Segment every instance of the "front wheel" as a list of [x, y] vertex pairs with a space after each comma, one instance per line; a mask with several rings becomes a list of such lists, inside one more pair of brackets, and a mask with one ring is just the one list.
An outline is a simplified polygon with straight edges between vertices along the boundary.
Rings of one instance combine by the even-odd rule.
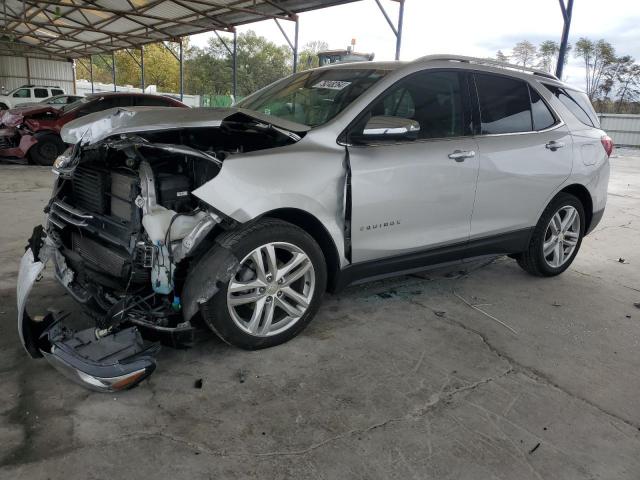
[[565, 271], [573, 261], [581, 245], [585, 229], [585, 217], [584, 208], [579, 199], [572, 195], [565, 193], [559, 193], [550, 203], [544, 211], [532, 235], [528, 249], [524, 252], [516, 255], [517, 262], [524, 270], [533, 275], [540, 276], [555, 276]]
[[40, 137], [35, 145], [33, 145], [29, 151], [29, 157], [33, 164], [44, 166], [52, 166], [55, 160], [65, 149], [65, 145], [59, 136], [54, 134], [48, 134]]
[[292, 224], [274, 219], [264, 219], [247, 228], [217, 240], [221, 245], [229, 249], [238, 260], [238, 266], [228, 281], [207, 303], [202, 311], [205, 323], [226, 342], [245, 349], [256, 349], [270, 347], [286, 342], [301, 332], [316, 314], [326, 287], [327, 276], [325, 262], [321, 249], [309, 234]]

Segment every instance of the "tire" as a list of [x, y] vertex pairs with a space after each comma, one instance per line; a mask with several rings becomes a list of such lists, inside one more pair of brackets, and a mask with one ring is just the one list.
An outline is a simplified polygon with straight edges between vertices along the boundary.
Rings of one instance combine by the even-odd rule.
[[[570, 194], [562, 192], [551, 201], [542, 214], [533, 232], [527, 250], [515, 256], [519, 266], [531, 275], [546, 277], [556, 276], [565, 271], [572, 263], [580, 248], [586, 225], [584, 207], [578, 198]], [[574, 209], [579, 221], [578, 226], [575, 222], [568, 226], [568, 230], [560, 235], [554, 234], [554, 227], [551, 222], [557, 214], [561, 220], [561, 226], [570, 219], [567, 218]], [[552, 252], [545, 256], [544, 250], [545, 245], [549, 246], [546, 252]], [[555, 229], [559, 225], [554, 221]]]
[[[274, 219], [262, 219], [244, 229], [224, 234], [216, 240], [219, 245], [215, 247], [206, 255], [214, 255], [218, 249], [229, 249], [240, 263], [229, 281], [220, 287], [219, 291], [201, 307], [203, 320], [219, 337], [231, 345], [250, 350], [272, 347], [284, 343], [299, 334], [316, 315], [326, 288], [327, 272], [324, 256], [316, 241], [303, 230], [290, 223]], [[263, 280], [272, 277], [269, 282], [261, 283], [254, 258], [260, 256], [264, 265]], [[278, 269], [270, 268], [267, 260], [269, 245], [273, 246]], [[302, 262], [282, 277], [282, 283], [277, 282], [285, 265], [294, 265], [293, 260]], [[303, 311], [296, 319], [284, 310], [284, 304], [297, 307], [296, 312]], [[256, 302], [237, 305], [232, 304], [243, 300], [250, 295], [254, 298], [261, 298]], [[306, 300], [306, 309], [294, 301], [293, 292]], [[248, 290], [240, 286], [248, 283], [265, 285]], [[306, 272], [302, 276], [287, 286], [287, 282], [302, 271]], [[260, 316], [254, 315], [260, 303], [264, 311]], [[266, 331], [269, 313], [273, 321], [269, 324], [272, 331]], [[276, 278], [271, 274], [276, 270]]]
[[3, 103], [0, 103], [0, 111], [4, 110], [8, 110], [9, 109], [7, 105]]
[[60, 155], [65, 149], [65, 145], [59, 136], [54, 134], [49, 134], [39, 137], [37, 143], [30, 148], [29, 153], [29, 157], [32, 163], [43, 166], [52, 166], [58, 155]]

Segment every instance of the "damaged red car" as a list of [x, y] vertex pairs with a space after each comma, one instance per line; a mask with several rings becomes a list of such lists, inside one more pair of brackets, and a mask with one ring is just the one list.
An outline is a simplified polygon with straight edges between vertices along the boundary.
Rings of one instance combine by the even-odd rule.
[[167, 97], [158, 95], [129, 93], [112, 93], [91, 94], [61, 108], [56, 108], [50, 105], [39, 105], [30, 107], [13, 109], [0, 113], [0, 158], [19, 160], [25, 159], [34, 164], [41, 165], [52, 165], [57, 156], [67, 148], [60, 136], [60, 132], [63, 126], [74, 119], [93, 113], [116, 107], [147, 106], [178, 107], [188, 108], [183, 102]]

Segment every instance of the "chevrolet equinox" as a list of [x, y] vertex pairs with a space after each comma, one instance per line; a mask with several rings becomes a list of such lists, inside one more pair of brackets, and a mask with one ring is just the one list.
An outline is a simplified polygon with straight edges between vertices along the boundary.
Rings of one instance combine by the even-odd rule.
[[[247, 349], [276, 346], [296, 336], [314, 318], [326, 290], [335, 292], [350, 284], [489, 255], [510, 255], [527, 273], [548, 278], [566, 271], [578, 253], [583, 237], [599, 223], [605, 208], [612, 141], [599, 127], [598, 119], [586, 95], [547, 73], [474, 58], [438, 55], [407, 62], [371, 62], [336, 65], [305, 71], [275, 82], [228, 109], [116, 108], [77, 119], [64, 126], [61, 139], [72, 146], [55, 161], [56, 179], [44, 226], [36, 227], [21, 263], [17, 294], [19, 333], [26, 350], [34, 357], [44, 356], [57, 368], [83, 385], [103, 391], [122, 390], [138, 383], [154, 371], [158, 338], [177, 346], [191, 343], [196, 327], [208, 327], [227, 343]], [[96, 324], [76, 331], [63, 313], [29, 317], [25, 308], [30, 289], [49, 260], [56, 278]]]

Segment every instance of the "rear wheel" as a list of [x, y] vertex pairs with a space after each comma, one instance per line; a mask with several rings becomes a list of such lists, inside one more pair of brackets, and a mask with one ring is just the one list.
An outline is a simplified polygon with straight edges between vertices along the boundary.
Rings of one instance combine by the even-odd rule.
[[37, 165], [48, 166], [52, 166], [55, 160], [65, 149], [65, 145], [59, 136], [54, 134], [48, 134], [38, 138], [37, 143], [30, 148], [29, 153], [30, 160]]
[[580, 248], [585, 228], [585, 215], [583, 206], [579, 199], [572, 195], [565, 193], [561, 193], [552, 200], [543, 213], [533, 232], [528, 249], [524, 252], [516, 256], [517, 262], [524, 270], [533, 275], [540, 276], [555, 276], [565, 271], [573, 261]]
[[217, 241], [231, 250], [240, 263], [227, 283], [208, 301], [203, 310], [203, 318], [212, 330], [228, 343], [247, 349], [267, 348], [286, 342], [301, 332], [316, 314], [326, 287], [326, 266], [321, 250], [313, 238], [300, 228], [286, 222], [272, 219], [265, 219], [244, 230]]
[[7, 110], [8, 108], [8, 106], [6, 104], [2, 103], [0, 103], [0, 110]]

